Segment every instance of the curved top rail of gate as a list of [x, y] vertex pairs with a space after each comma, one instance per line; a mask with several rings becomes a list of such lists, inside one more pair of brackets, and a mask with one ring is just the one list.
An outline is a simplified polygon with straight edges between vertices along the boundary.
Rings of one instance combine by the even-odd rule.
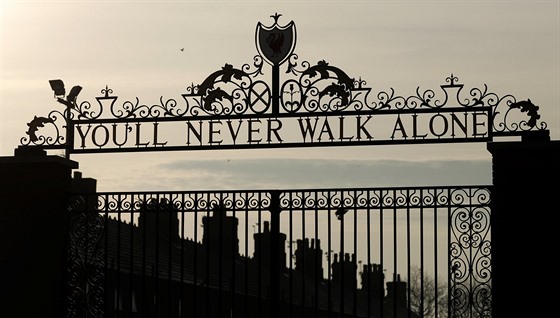
[[[471, 88], [467, 92], [454, 74], [448, 76], [438, 90], [416, 88], [416, 95], [406, 96], [397, 95], [393, 89], [372, 93], [365, 80], [351, 77], [339, 68], [323, 60], [313, 64], [306, 61], [298, 62], [299, 56], [294, 53], [296, 38], [295, 22], [281, 25], [277, 22], [281, 15], [275, 13], [271, 27], [257, 23], [255, 41], [258, 52], [251, 63], [237, 67], [227, 64], [211, 74], [198, 85], [191, 84], [179, 99], [161, 97], [158, 104], [144, 104], [137, 98], [122, 102], [107, 85], [101, 92], [101, 96], [95, 97], [95, 102], [77, 100], [82, 86], [74, 86], [67, 95], [61, 79], [50, 81], [55, 99], [66, 107], [62, 110], [54, 110], [44, 117], [35, 116], [21, 140], [21, 146], [36, 146], [48, 149], [65, 149], [67, 154], [76, 153], [246, 148], [294, 147], [455, 142], [491, 142], [495, 136], [521, 136], [528, 133], [548, 135], [547, 124], [540, 120], [539, 107], [530, 100], [518, 100], [512, 95], [499, 96], [489, 91], [486, 84], [481, 88]], [[270, 85], [262, 78], [270, 69], [272, 74]], [[174, 140], [169, 136], [177, 134], [178, 130], [185, 133], [181, 138]], [[280, 66], [286, 66], [281, 77]]]

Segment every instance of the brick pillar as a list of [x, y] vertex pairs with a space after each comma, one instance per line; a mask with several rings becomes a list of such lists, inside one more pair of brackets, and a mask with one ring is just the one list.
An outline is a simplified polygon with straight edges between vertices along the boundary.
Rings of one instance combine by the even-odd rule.
[[487, 148], [492, 155], [493, 171], [493, 186], [491, 202], [492, 268], [492, 303], [493, 317], [507, 317], [513, 308], [518, 314], [529, 313], [533, 316], [552, 311], [556, 302], [550, 302], [552, 294], [548, 286], [556, 275], [554, 268], [556, 267], [553, 255], [557, 254], [556, 244], [558, 240], [554, 234], [558, 230], [553, 221], [558, 213], [559, 199], [560, 141], [550, 141], [548, 134], [528, 134], [522, 138], [522, 142], [489, 142]]
[[19, 147], [13, 157], [0, 157], [0, 317], [63, 317], [65, 257], [66, 246], [65, 241], [68, 229], [68, 218], [66, 198], [71, 188], [71, 170], [78, 167], [77, 162], [57, 156], [48, 156], [43, 149], [29, 147]]

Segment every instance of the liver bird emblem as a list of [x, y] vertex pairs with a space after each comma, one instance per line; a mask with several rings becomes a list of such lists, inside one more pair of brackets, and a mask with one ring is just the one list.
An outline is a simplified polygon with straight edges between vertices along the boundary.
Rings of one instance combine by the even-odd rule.
[[295, 37], [296, 39], [295, 25], [293, 21], [284, 26], [280, 26], [278, 23], [278, 19], [282, 15], [277, 13], [271, 16], [274, 20], [274, 24], [271, 26], [265, 26], [259, 22], [257, 26], [256, 35], [256, 39], [257, 49], [266, 62], [272, 65], [279, 65], [286, 61], [295, 48]]
[[273, 54], [275, 57], [282, 53], [282, 48], [284, 41], [284, 34], [281, 32], [276, 32], [274, 33], [270, 33], [266, 39], [266, 43], [267, 43], [269, 48], [272, 50]]

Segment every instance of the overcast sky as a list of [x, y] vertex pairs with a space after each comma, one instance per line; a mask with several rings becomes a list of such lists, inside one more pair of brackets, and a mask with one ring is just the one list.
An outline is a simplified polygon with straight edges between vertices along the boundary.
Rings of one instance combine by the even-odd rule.
[[[345, 71], [351, 78], [363, 78], [374, 94], [394, 88], [397, 95], [413, 96], [417, 88], [438, 90], [452, 72], [467, 89], [485, 86], [499, 96], [510, 94], [521, 100], [529, 98], [540, 107], [541, 120], [547, 123], [553, 140], [560, 139], [560, 1], [164, 1], [9, 1], [1, 0], [0, 105], [0, 156], [12, 156], [34, 115], [43, 116], [63, 106], [54, 100], [48, 81], [59, 78], [69, 87], [80, 84], [83, 88], [78, 100], [93, 100], [107, 84], [122, 100], [132, 100], [137, 97], [145, 104], [158, 104], [160, 97], [178, 98], [191, 83], [199, 83], [226, 63], [239, 67], [252, 61], [257, 52], [255, 45], [255, 29], [258, 22], [271, 26], [270, 14], [281, 13], [280, 24], [295, 21], [297, 32], [296, 52], [300, 60], [313, 63], [323, 59]], [[484, 142], [466, 144], [370, 146], [330, 148], [269, 149], [73, 155], [85, 177], [97, 178], [99, 191], [231, 189], [484, 184], [491, 184], [491, 157]]]

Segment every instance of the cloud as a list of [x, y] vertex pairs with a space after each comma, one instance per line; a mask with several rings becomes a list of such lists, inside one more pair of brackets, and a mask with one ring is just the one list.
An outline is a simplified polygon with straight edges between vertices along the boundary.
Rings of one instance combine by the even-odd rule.
[[380, 160], [370, 161], [366, 160], [292, 159], [285, 158], [279, 159], [265, 158], [263, 159], [201, 160], [179, 160], [158, 165], [158, 169], [165, 171], [164, 175], [172, 175], [173, 179], [168, 179], [169, 184], [179, 188], [186, 187], [204, 190], [219, 189], [288, 189], [359, 187], [418, 186], [445, 185], [483, 185], [491, 183], [491, 163], [483, 160], [477, 161], [470, 160], [466, 161], [452, 160], [442, 161], [422, 161]]

